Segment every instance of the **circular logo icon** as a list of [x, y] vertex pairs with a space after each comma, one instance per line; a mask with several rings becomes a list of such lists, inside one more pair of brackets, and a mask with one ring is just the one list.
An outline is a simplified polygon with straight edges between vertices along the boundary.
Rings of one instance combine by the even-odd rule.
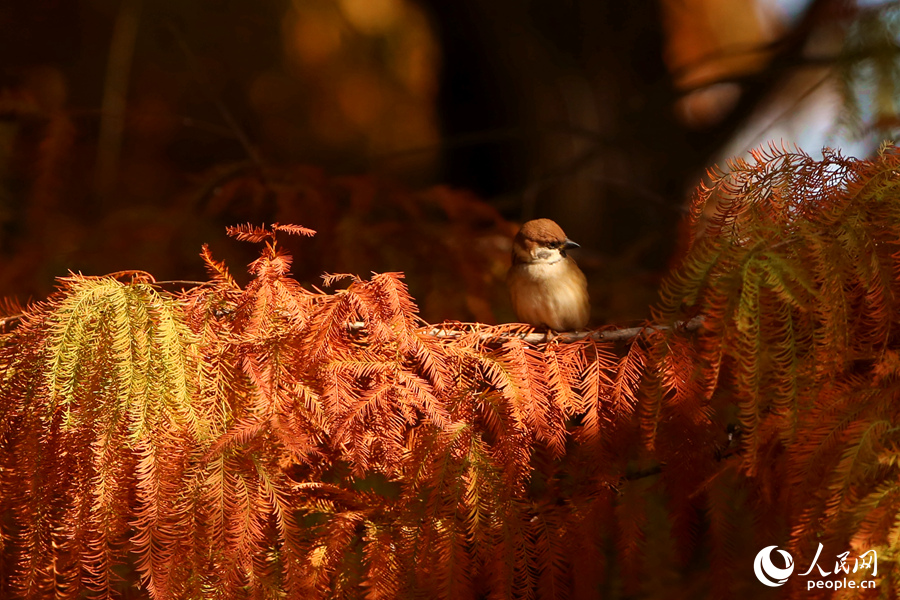
[[778, 547], [773, 545], [764, 548], [756, 555], [754, 563], [754, 571], [756, 576], [760, 582], [770, 587], [778, 587], [784, 584], [792, 573], [794, 568], [792, 556], [787, 552], [783, 550], [776, 550], [781, 554], [784, 559], [786, 567], [782, 568], [776, 567], [772, 561], [772, 550]]

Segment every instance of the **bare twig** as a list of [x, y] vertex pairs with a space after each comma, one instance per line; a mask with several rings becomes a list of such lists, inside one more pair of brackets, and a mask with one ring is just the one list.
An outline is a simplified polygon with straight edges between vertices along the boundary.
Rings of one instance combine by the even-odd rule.
[[[418, 329], [426, 335], [440, 339], [455, 339], [475, 335], [480, 342], [499, 341], [517, 338], [532, 344], [539, 344], [554, 341], [560, 343], [570, 343], [590, 338], [596, 341], [614, 342], [619, 341], [629, 341], [642, 335], [678, 328], [693, 332], [703, 325], [703, 317], [699, 316], [686, 321], [674, 323], [674, 326], [660, 325], [601, 330], [597, 329], [558, 333], [542, 332], [535, 332], [530, 328], [524, 326], [521, 331], [500, 332], [496, 331], [479, 331], [479, 324], [450, 323], [441, 325], [428, 325]], [[365, 331], [365, 323], [361, 322], [349, 323], [348, 328], [354, 332]]]
[[170, 24], [169, 29], [185, 58], [188, 67], [196, 81], [203, 86], [203, 91], [214, 105], [222, 118], [243, 148], [248, 158], [260, 168], [265, 165], [262, 157], [221, 97], [213, 91], [213, 87], [210, 82], [197, 57], [194, 53], [182, 34], [174, 25]]
[[161, 287], [168, 285], [175, 285], [190, 286], [196, 288], [211, 285], [215, 282], [211, 281], [182, 280], [164, 280], [162, 281], [157, 281], [153, 282], [153, 285]]

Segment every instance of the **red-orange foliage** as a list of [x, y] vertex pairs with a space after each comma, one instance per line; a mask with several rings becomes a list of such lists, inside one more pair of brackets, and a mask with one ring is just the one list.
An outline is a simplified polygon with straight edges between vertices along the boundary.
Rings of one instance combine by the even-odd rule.
[[[288, 276], [291, 260], [278, 244], [276, 233], [313, 233], [297, 226], [236, 227], [231, 235], [265, 245], [244, 288], [203, 248], [211, 280], [188, 291], [169, 294], [144, 273], [99, 278], [70, 276], [52, 298], [31, 307], [0, 347], [0, 597], [136, 596], [135, 581], [154, 598], [757, 598], [767, 589], [753, 577], [753, 557], [763, 546], [778, 545], [793, 553], [798, 569], [777, 597], [815, 597], [798, 574], [823, 542], [822, 567], [842, 552], [879, 551], [878, 590], [849, 589], [849, 597], [892, 597], [900, 532], [898, 353], [900, 270], [900, 154], [888, 148], [871, 163], [830, 154], [819, 163], [802, 154], [758, 154], [754, 164], [738, 163], [699, 194], [693, 213], [695, 236], [680, 266], [667, 278], [653, 327], [624, 342], [596, 336], [531, 344], [521, 338], [522, 326], [421, 325], [400, 273], [326, 276], [326, 285], [348, 282], [334, 293], [306, 290]], [[700, 314], [701, 328], [679, 326], [680, 319]]]

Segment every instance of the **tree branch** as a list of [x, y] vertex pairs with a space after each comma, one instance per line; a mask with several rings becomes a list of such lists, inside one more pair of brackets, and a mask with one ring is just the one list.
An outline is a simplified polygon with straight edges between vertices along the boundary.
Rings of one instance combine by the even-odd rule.
[[[678, 328], [687, 331], [694, 331], [700, 328], [705, 320], [701, 315], [686, 321], [676, 322], [673, 326], [657, 325], [603, 330], [599, 329], [560, 333], [546, 332], [536, 332], [530, 327], [521, 324], [521, 331], [500, 332], [494, 331], [479, 331], [481, 324], [453, 323], [446, 323], [439, 325], [428, 325], [417, 329], [426, 335], [440, 339], [457, 339], [475, 334], [481, 342], [509, 340], [517, 338], [532, 344], [539, 344], [554, 341], [561, 343], [570, 343], [588, 339], [605, 342], [630, 341], [642, 335]], [[354, 322], [347, 325], [351, 332], [360, 332], [365, 330], [366, 324], [362, 322]]]

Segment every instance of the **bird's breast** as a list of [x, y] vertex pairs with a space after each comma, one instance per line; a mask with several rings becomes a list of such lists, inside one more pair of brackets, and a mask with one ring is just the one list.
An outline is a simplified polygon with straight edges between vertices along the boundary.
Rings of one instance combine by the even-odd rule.
[[519, 319], [535, 326], [545, 326], [557, 331], [564, 331], [584, 328], [589, 318], [590, 310], [586, 278], [570, 257], [555, 263], [522, 263], [514, 265], [509, 272], [508, 281], [513, 308]]

